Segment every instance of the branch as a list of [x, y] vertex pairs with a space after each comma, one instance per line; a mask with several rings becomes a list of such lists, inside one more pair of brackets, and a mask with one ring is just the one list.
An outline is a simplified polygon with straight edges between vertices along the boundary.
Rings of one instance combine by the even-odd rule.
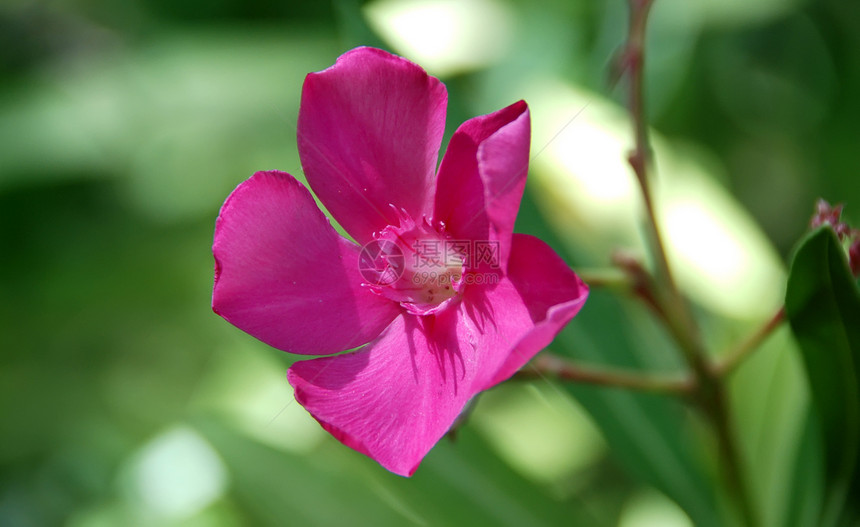
[[741, 462], [722, 378], [717, 376], [706, 353], [697, 324], [690, 308], [680, 291], [673, 277], [655, 212], [648, 174], [651, 155], [645, 111], [643, 78], [645, 30], [648, 17], [653, 0], [630, 0], [630, 23], [628, 37], [624, 52], [625, 62], [630, 84], [629, 101], [630, 113], [634, 128], [635, 146], [627, 158], [641, 189], [648, 221], [646, 222], [656, 268], [655, 276], [657, 283], [652, 293], [663, 313], [669, 328], [692, 370], [696, 383], [692, 397], [715, 428], [725, 472], [726, 486], [734, 499], [745, 525], [753, 527], [758, 524]]
[[685, 378], [644, 374], [633, 372], [603, 369], [577, 364], [560, 357], [544, 352], [537, 356], [529, 365], [514, 376], [515, 379], [544, 379], [548, 377], [566, 381], [586, 383], [609, 387], [657, 393], [679, 395], [688, 395], [694, 390], [694, 383], [691, 377]]
[[647, 216], [646, 227], [651, 244], [657, 278], [661, 287], [653, 293], [664, 314], [670, 330], [678, 342], [689, 364], [700, 377], [708, 377], [710, 373], [698, 328], [687, 303], [677, 286], [669, 264], [662, 235], [658, 223], [650, 184], [649, 169], [652, 159], [645, 108], [644, 87], [644, 45], [647, 21], [653, 0], [630, 0], [630, 26], [624, 53], [626, 70], [629, 76], [629, 109], [634, 128], [635, 145], [633, 150], [628, 156], [628, 161], [635, 175], [641, 191]]
[[590, 287], [599, 288], [605, 288], [621, 290], [628, 290], [632, 286], [630, 278], [621, 270], [613, 267], [605, 268], [585, 268], [575, 269], [576, 274]]
[[785, 319], [784, 305], [778, 309], [777, 312], [752, 334], [738, 344], [735, 348], [724, 354], [720, 362], [714, 365], [714, 374], [721, 377], [729, 375], [764, 342]]

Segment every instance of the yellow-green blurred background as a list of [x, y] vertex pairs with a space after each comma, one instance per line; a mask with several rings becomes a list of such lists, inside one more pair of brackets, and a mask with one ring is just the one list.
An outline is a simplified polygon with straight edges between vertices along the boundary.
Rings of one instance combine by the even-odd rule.
[[[378, 45], [412, 59], [446, 82], [450, 94], [448, 136], [461, 121], [524, 98], [530, 103], [534, 127], [532, 171], [517, 229], [544, 237], [575, 267], [607, 265], [611, 249], [622, 245], [642, 253], [637, 195], [623, 157], [630, 144], [623, 87], [609, 88], [609, 66], [627, 31], [625, 0], [242, 1], [238, 0], [3, 0], [0, 4], [0, 526], [251, 525], [718, 525], [713, 449], [706, 432], [676, 401], [597, 388], [564, 386], [546, 381], [505, 385], [483, 396], [455, 441], [442, 440], [411, 480], [398, 478], [333, 440], [294, 402], [284, 374], [292, 358], [239, 332], [210, 311], [212, 230], [221, 202], [236, 185], [257, 170], [280, 169], [302, 177], [294, 142], [302, 79], [356, 45]], [[851, 0], [656, 0], [648, 37], [647, 99], [656, 155], [660, 212], [680, 281], [696, 304], [712, 349], [723, 350], [780, 303], [787, 254], [805, 227], [816, 197], [848, 202], [847, 217], [860, 219], [857, 155], [860, 142], [860, 4]], [[787, 523], [794, 490], [781, 484], [796, 452], [806, 394], [788, 334], [782, 330], [732, 385], [751, 479], [769, 526]], [[586, 362], [672, 372], [679, 367], [674, 349], [643, 308], [596, 290], [584, 311], [551, 347], [555, 352]]]

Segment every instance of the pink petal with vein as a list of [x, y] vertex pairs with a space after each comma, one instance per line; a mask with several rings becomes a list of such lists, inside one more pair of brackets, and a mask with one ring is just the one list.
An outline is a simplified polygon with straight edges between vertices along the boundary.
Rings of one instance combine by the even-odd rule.
[[358, 270], [358, 248], [335, 232], [303, 185], [288, 174], [280, 172], [258, 172], [235, 189], [223, 206], [217, 220], [213, 248], [216, 264], [216, 272], [212, 303], [213, 309], [232, 324], [272, 346], [289, 352], [305, 354], [329, 354], [356, 347], [374, 339], [399, 313], [398, 305], [363, 288]]
[[321, 72], [309, 74], [305, 80], [298, 122], [298, 147], [305, 174], [311, 187], [336, 220], [360, 243], [369, 241], [373, 232], [398, 222], [390, 204], [404, 209], [416, 219], [431, 212], [435, 170], [445, 123], [447, 93], [443, 84], [413, 63], [378, 49], [357, 48], [341, 56], [333, 66]]
[[526, 102], [520, 101], [489, 115], [472, 118], [461, 125], [452, 137], [440, 167], [436, 192], [434, 219], [444, 221], [455, 238], [499, 242], [499, 262], [503, 268], [509, 255], [510, 239], [518, 210], [528, 170], [530, 139], [530, 116]]
[[397, 318], [376, 341], [359, 351], [350, 354], [297, 362], [289, 369], [288, 378], [295, 391], [296, 399], [335, 437], [346, 445], [373, 458], [389, 471], [410, 477], [426, 454], [447, 431], [474, 392], [472, 384], [479, 367], [478, 358], [472, 349], [460, 346], [453, 331], [457, 316], [451, 311], [436, 317], [417, 317], [406, 315]]
[[548, 345], [567, 323], [580, 311], [588, 296], [589, 288], [550, 247], [538, 238], [523, 234], [514, 234], [512, 239], [511, 254], [508, 264], [507, 277], [516, 290], [517, 296], [513, 297], [508, 290], [498, 288], [487, 294], [492, 304], [506, 307], [496, 313], [497, 320], [506, 321], [510, 313], [520, 315], [523, 308], [528, 310], [531, 326], [527, 332], [518, 335], [505, 331], [509, 339], [509, 351], [505, 361], [483, 388], [487, 388], [505, 380], [526, 364], [534, 355]]

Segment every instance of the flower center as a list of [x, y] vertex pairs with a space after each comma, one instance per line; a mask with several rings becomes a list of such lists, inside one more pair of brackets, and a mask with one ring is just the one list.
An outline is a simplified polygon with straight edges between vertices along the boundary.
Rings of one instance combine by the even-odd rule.
[[418, 224], [404, 211], [398, 211], [400, 226], [389, 225], [374, 235], [374, 240], [363, 246], [359, 262], [361, 272], [371, 290], [380, 295], [398, 302], [413, 314], [426, 315], [441, 311], [456, 297], [462, 288], [465, 253], [462, 247], [445, 232], [444, 224], [433, 225], [426, 217]]

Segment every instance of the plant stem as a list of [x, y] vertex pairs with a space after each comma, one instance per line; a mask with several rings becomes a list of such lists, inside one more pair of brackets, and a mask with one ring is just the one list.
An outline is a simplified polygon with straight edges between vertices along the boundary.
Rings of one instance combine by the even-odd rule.
[[731, 350], [725, 353], [721, 361], [714, 365], [714, 371], [716, 376], [723, 377], [729, 375], [764, 342], [785, 319], [784, 305], [778, 309], [774, 315], [752, 334], [742, 341]]
[[516, 374], [514, 378], [521, 379], [529, 379], [553, 377], [563, 380], [586, 383], [610, 387], [666, 394], [681, 395], [689, 395], [693, 390], [695, 381], [690, 377], [685, 378], [665, 376], [648, 375], [635, 372], [602, 369], [576, 364], [563, 358], [544, 352], [532, 361], [529, 366]]
[[692, 368], [701, 376], [708, 370], [698, 328], [686, 302], [679, 290], [672, 274], [655, 210], [648, 172], [651, 161], [651, 155], [644, 99], [644, 45], [646, 24], [653, 0], [630, 0], [631, 15], [629, 33], [624, 56], [630, 83], [629, 100], [630, 112], [634, 127], [635, 147], [628, 157], [628, 161], [635, 175], [641, 191], [647, 217], [646, 226], [652, 247], [652, 254], [656, 268], [656, 276], [662, 286], [659, 291], [660, 303], [665, 311], [672, 331]]
[[626, 273], [619, 269], [611, 267], [605, 268], [590, 268], [576, 269], [576, 274], [587, 284], [591, 287], [600, 288], [609, 288], [626, 290], [632, 287], [631, 279]]
[[723, 384], [718, 382], [713, 384], [714, 391], [702, 400], [703, 409], [706, 415], [710, 417], [716, 431], [721, 458], [725, 461], [724, 474], [727, 481], [727, 490], [737, 505], [743, 524], [749, 527], [755, 527], [759, 525], [752, 501], [748, 486], [745, 479], [740, 454], [737, 447], [735, 429], [732, 422], [728, 405], [728, 400]]
[[646, 226], [656, 269], [657, 288], [651, 293], [692, 371], [695, 380], [693, 398], [715, 429], [725, 470], [726, 482], [745, 524], [750, 527], [758, 525], [742, 470], [742, 465], [731, 424], [731, 415], [722, 379], [711, 366], [697, 325], [690, 308], [674, 280], [657, 219], [651, 191], [648, 171], [651, 161], [651, 151], [648, 136], [648, 124], [645, 114], [643, 70], [644, 72], [644, 48], [647, 19], [654, 0], [630, 0], [630, 21], [628, 37], [624, 52], [624, 66], [630, 81], [629, 108], [634, 129], [635, 147], [628, 157], [628, 161], [635, 175], [643, 197], [647, 219]]

